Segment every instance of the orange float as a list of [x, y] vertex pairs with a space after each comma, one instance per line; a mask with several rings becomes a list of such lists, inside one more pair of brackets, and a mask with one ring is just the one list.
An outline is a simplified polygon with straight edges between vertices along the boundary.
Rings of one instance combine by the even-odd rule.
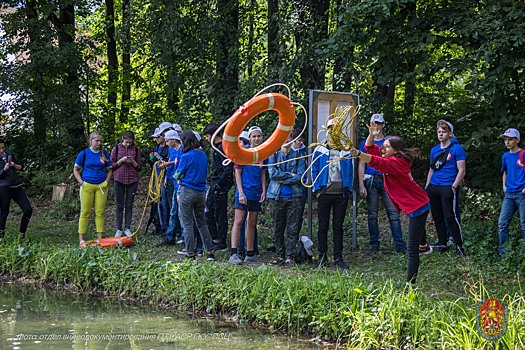
[[131, 246], [134, 242], [131, 237], [111, 237], [109, 238], [103, 238], [95, 240], [86, 241], [80, 244], [80, 248], [84, 248], [86, 246], [97, 246], [102, 248], [115, 247], [126, 247]]
[[[224, 131], [222, 141], [223, 150], [228, 158], [235, 163], [243, 165], [255, 164], [269, 158], [273, 154], [283, 145], [292, 131], [295, 123], [295, 110], [291, 100], [282, 94], [276, 93], [265, 93], [257, 96], [240, 107], [232, 116]], [[244, 148], [240, 146], [238, 140], [239, 136], [251, 119], [260, 114], [269, 110], [276, 110], [279, 116], [279, 123], [273, 134], [264, 142], [260, 145], [254, 148]]]

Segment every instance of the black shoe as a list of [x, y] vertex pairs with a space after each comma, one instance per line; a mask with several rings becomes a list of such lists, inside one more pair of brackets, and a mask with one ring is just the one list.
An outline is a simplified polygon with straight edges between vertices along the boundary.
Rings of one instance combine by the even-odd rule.
[[435, 249], [433, 250], [437, 250], [434, 248], [438, 248], [443, 246], [447, 246], [447, 244], [446, 243], [442, 243], [438, 241], [436, 241], [436, 242], [429, 245], [433, 248]]
[[343, 269], [347, 269], [349, 268], [349, 264], [348, 266], [342, 259], [338, 259], [334, 261], [334, 264], [339, 268]]
[[274, 245], [267, 247], [265, 250], [265, 251], [270, 252], [276, 252], [276, 248], [275, 245]]
[[176, 245], [176, 241], [172, 240], [166, 240], [156, 245], [155, 247], [159, 248], [160, 247], [167, 246], [171, 246]]
[[228, 249], [227, 245], [223, 244], [218, 244], [213, 247], [214, 252], [215, 251], [224, 251]]
[[433, 250], [436, 252], [441, 253], [443, 253], [449, 250], [449, 247], [445, 245], [440, 245], [438, 246], [433, 246]]
[[395, 251], [400, 254], [405, 255], [407, 254], [407, 248], [404, 246], [400, 248]]
[[369, 252], [373, 254], [378, 253], [380, 248], [378, 247], [380, 246], [372, 245], [369, 250]]
[[465, 252], [463, 247], [461, 246], [456, 246], [456, 253], [459, 258], [461, 258], [465, 257]]

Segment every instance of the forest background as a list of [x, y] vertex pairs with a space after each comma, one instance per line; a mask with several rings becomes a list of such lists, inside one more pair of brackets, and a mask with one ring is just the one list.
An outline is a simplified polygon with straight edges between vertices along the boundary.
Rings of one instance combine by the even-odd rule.
[[[415, 168], [414, 177], [424, 182], [430, 148], [437, 143], [435, 128], [437, 119], [448, 117], [456, 127], [455, 133], [468, 153], [466, 183], [470, 188], [493, 192], [501, 187], [500, 158], [506, 150], [499, 136], [509, 126], [525, 131], [525, 106], [522, 95], [525, 91], [525, 2], [504, 0], [148, 0], [27, 0], [23, 1], [1, 1], [0, 76], [1, 108], [0, 133], [6, 137], [8, 145], [28, 167], [24, 180], [35, 186], [69, 180], [75, 154], [87, 145], [86, 136], [96, 128], [104, 134], [107, 147], [115, 143], [123, 131], [130, 129], [136, 132], [138, 145], [145, 152], [153, 147], [152, 132], [161, 121], [169, 121], [199, 131], [210, 121], [223, 122], [241, 104], [266, 85], [280, 81], [290, 86], [295, 101], [308, 105], [308, 88], [357, 93], [362, 107], [359, 117], [362, 129], [372, 113], [379, 112], [385, 116], [389, 134], [401, 134], [408, 146], [422, 148], [422, 157]], [[268, 113], [255, 120], [269, 136], [276, 124], [275, 117]], [[299, 112], [297, 125], [303, 125], [305, 116]]]

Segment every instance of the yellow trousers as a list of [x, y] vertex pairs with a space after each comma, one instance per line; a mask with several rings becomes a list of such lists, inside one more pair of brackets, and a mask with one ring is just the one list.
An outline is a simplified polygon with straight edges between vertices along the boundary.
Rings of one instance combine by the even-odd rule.
[[84, 181], [80, 189], [80, 198], [81, 204], [78, 234], [84, 234], [87, 232], [88, 221], [94, 202], [96, 233], [104, 233], [104, 217], [108, 191], [108, 184], [105, 180], [103, 183], [96, 185], [85, 182]]

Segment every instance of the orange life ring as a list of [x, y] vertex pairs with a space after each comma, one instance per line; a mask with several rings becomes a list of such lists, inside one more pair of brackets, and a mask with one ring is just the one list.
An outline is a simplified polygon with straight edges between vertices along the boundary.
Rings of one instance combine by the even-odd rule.
[[86, 241], [80, 244], [80, 248], [84, 248], [86, 246], [97, 246], [102, 248], [115, 247], [126, 247], [131, 246], [134, 242], [131, 237], [111, 237], [109, 238], [103, 238], [95, 240]]
[[[243, 165], [255, 164], [269, 158], [273, 154], [283, 145], [293, 129], [296, 117], [294, 108], [290, 99], [283, 95], [278, 93], [268, 93], [257, 96], [243, 105], [233, 114], [232, 118], [225, 128], [223, 135], [222, 142], [223, 149], [227, 157], [235, 163]], [[238, 140], [239, 136], [251, 119], [263, 112], [268, 110], [274, 110], [278, 112], [279, 116], [279, 123], [275, 131], [267, 140], [257, 147], [246, 149], [240, 146]]]

